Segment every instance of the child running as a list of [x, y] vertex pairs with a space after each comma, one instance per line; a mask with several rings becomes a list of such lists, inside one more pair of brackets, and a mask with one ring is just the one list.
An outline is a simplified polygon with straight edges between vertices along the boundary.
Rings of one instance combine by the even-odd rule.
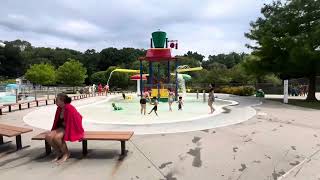
[[178, 102], [178, 110], [182, 110], [183, 102], [182, 97], [180, 95]]
[[158, 117], [157, 111], [158, 101], [156, 97], [153, 97], [153, 102], [154, 100], [153, 104], [150, 102], [151, 105], [155, 105], [154, 106], [150, 112], [147, 114], [151, 114], [151, 113], [153, 110]]

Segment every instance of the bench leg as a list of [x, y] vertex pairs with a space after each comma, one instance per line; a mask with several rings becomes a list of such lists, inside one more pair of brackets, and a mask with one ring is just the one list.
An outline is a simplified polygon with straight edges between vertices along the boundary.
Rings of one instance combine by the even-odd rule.
[[47, 141], [45, 141], [45, 145], [46, 155], [49, 155], [51, 152], [51, 147]]
[[46, 105], [48, 105], [48, 101], [46, 99], [45, 101]]
[[121, 156], [127, 155], [126, 154], [126, 152], [125, 141], [121, 141]]
[[11, 105], [7, 106], [9, 107], [9, 112], [11, 112]]
[[4, 137], [0, 135], [0, 144], [3, 144], [4, 143], [3, 138]]
[[20, 103], [19, 106], [19, 110], [23, 109], [22, 108]]
[[22, 148], [22, 146], [21, 135], [17, 135], [16, 138], [16, 142], [17, 150], [23, 149]]
[[86, 154], [87, 156], [88, 151], [87, 146], [87, 140], [82, 140], [82, 148], [84, 157]]
[[28, 108], [30, 108], [30, 103], [28, 101]]
[[38, 107], [39, 106], [39, 102], [37, 100], [36, 102], [36, 106]]
[[2, 109], [0, 109], [0, 115], [2, 115]]

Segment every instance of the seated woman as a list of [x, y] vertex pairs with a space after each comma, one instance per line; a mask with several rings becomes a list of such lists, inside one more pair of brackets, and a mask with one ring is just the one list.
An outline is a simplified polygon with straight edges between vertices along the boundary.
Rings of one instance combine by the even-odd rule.
[[77, 141], [82, 140], [84, 134], [84, 130], [82, 126], [82, 117], [80, 113], [76, 110], [74, 106], [70, 105], [72, 99], [65, 94], [61, 93], [57, 95], [56, 102], [57, 108], [53, 125], [51, 132], [46, 135], [46, 141], [53, 147], [56, 152], [56, 158], [52, 161], [54, 162], [58, 161], [60, 163], [64, 162], [69, 158], [70, 154], [67, 147], [66, 141]]

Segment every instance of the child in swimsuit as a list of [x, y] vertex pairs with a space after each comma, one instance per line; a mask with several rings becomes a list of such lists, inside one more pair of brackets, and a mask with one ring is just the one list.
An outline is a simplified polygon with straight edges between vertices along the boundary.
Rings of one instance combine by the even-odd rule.
[[151, 113], [153, 110], [158, 117], [157, 111], [158, 101], [156, 97], [153, 97], [154, 103], [152, 104], [151, 102], [152, 106], [153, 104], [154, 106], [150, 112], [147, 114], [151, 114]]
[[182, 110], [183, 102], [182, 97], [180, 95], [178, 102], [178, 110]]
[[172, 111], [172, 104], [174, 101], [174, 96], [173, 92], [169, 92], [169, 96], [168, 100], [169, 106], [169, 111]]
[[146, 101], [147, 103], [145, 96], [142, 96], [141, 100], [140, 98], [141, 111], [141, 115], [143, 112], [145, 116], [146, 112]]
[[118, 107], [114, 104], [116, 103], [112, 103], [112, 107], [114, 108], [114, 111], [122, 110], [122, 107]]

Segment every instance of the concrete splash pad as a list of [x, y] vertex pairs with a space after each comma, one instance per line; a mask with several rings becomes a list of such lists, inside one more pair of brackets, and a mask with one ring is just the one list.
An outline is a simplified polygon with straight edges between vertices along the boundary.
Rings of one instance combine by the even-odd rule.
[[[216, 111], [212, 114], [208, 114], [208, 106], [200, 100], [196, 100], [195, 96], [191, 95], [185, 102], [184, 111], [178, 111], [176, 107], [177, 103], [173, 104], [173, 112], [168, 112], [168, 103], [160, 103], [158, 111], [159, 117], [157, 117], [154, 113], [145, 116], [140, 114], [140, 104], [134, 100], [130, 101], [121, 100], [121, 97], [117, 96], [110, 96], [101, 101], [90, 104], [75, 106], [83, 116], [83, 123], [85, 130], [98, 131], [106, 130], [115, 131], [133, 131], [137, 134], [150, 134], [171, 133], [184, 132], [208, 129], [236, 124], [247, 120], [254, 116], [256, 112], [250, 105], [241, 107], [235, 106], [239, 103], [224, 99], [228, 96], [220, 95], [215, 104]], [[23, 120], [31, 126], [48, 130], [51, 129], [54, 117], [56, 106], [47, 106], [35, 110], [24, 116]], [[113, 101], [118, 105], [124, 106], [124, 111], [112, 111], [111, 104]], [[147, 112], [153, 107], [151, 105], [147, 105]]]

